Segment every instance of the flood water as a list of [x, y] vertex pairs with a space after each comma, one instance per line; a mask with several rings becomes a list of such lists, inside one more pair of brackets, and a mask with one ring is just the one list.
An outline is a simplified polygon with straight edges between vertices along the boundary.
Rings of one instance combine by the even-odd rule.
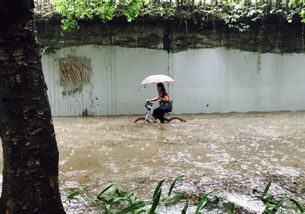
[[[167, 186], [176, 176], [185, 175], [185, 180], [176, 185], [178, 189], [197, 196], [204, 192], [219, 188], [219, 195], [249, 210], [253, 213], [261, 213], [264, 205], [251, 197], [252, 189], [262, 190], [270, 179], [273, 183], [270, 192], [278, 197], [288, 195], [304, 203], [305, 197], [305, 112], [282, 112], [278, 113], [248, 113], [244, 114], [234, 113], [225, 114], [181, 115], [188, 121], [184, 123], [154, 124], [136, 124], [132, 122], [137, 116], [91, 117], [66, 117], [54, 118], [54, 122], [60, 154], [60, 184], [63, 200], [68, 213], [102, 213], [96, 209], [77, 202], [69, 204], [66, 199], [66, 195], [79, 187], [87, 187], [93, 192], [110, 183], [117, 183], [142, 197], [150, 197], [153, 189], [161, 179], [168, 178]], [[173, 211], [167, 211], [167, 213], [180, 213]]]

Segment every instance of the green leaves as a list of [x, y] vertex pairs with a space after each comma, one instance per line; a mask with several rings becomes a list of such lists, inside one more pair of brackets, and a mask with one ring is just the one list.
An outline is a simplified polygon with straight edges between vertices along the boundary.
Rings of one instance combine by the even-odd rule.
[[293, 203], [296, 207], [298, 211], [302, 214], [305, 214], [305, 207], [301, 207], [303, 206], [295, 200], [293, 199], [289, 199], [289, 201]]
[[169, 190], [168, 195], [169, 197], [171, 195], [174, 188], [177, 182], [182, 180], [184, 176], [179, 176], [175, 179], [174, 180], [171, 185]]
[[103, 22], [109, 21], [113, 19], [117, 6], [114, 0], [102, 0], [100, 6], [96, 8], [97, 15], [100, 17]]
[[[305, 0], [289, 0], [289, 7], [296, 7], [296, 9], [297, 11], [299, 7], [299, 12], [298, 12], [301, 18], [302, 18], [301, 22], [304, 23], [305, 23]], [[288, 20], [289, 21], [292, 19]]]
[[[118, 3], [114, 0], [55, 0], [56, 11], [61, 14], [63, 18], [62, 22], [62, 26], [64, 30], [79, 28], [78, 21], [81, 20], [90, 20], [97, 16], [104, 22], [112, 20], [117, 10]], [[127, 18], [129, 22], [137, 18], [143, 6], [148, 4], [148, 0], [125, 0], [126, 7], [123, 11], [123, 13]]]
[[149, 3], [149, 1], [145, 0], [126, 0], [126, 4], [127, 8], [128, 9], [124, 10], [124, 14], [127, 18], [127, 21], [130, 22], [132, 21], [139, 16], [140, 12], [143, 7]]
[[[109, 185], [104, 188], [97, 194], [95, 198], [90, 198], [85, 195], [84, 194], [87, 190], [83, 188], [78, 189], [71, 193], [68, 197], [69, 201], [70, 200], [76, 197], [74, 196], [80, 195], [84, 198], [89, 198], [87, 201], [104, 204], [105, 214], [125, 214], [129, 213], [134, 214], [138, 214], [142, 213], [149, 214], [155, 214], [158, 207], [160, 206], [172, 204], [185, 196], [183, 193], [175, 192], [174, 188], [177, 182], [179, 182], [182, 178], [182, 176], [179, 176], [171, 183], [167, 197], [161, 200], [162, 192], [162, 187], [166, 179], [161, 180], [156, 187], [153, 193], [151, 200], [145, 201], [138, 200], [137, 196], [134, 193], [128, 194], [123, 188], [116, 184]], [[185, 210], [188, 208], [186, 206]]]
[[62, 22], [62, 26], [64, 30], [71, 29], [79, 28], [77, 20], [82, 19], [92, 19], [94, 15], [94, 10], [93, 10], [89, 0], [55, 0], [56, 10], [57, 12], [61, 14], [63, 18]]
[[302, 19], [301, 22], [304, 23], [305, 23], [305, 9], [302, 9], [300, 14]]
[[67, 198], [70, 200], [74, 198], [79, 195], [83, 194], [86, 190], [85, 188], [80, 188], [78, 189], [77, 189], [73, 192], [68, 195]]
[[260, 198], [265, 204], [266, 201], [267, 203], [270, 198], [270, 195], [269, 197], [268, 193], [272, 183], [273, 182], [269, 181], [265, 188], [264, 189], [264, 190], [261, 195]]
[[[116, 184], [109, 185], [104, 188], [93, 198], [88, 197], [86, 188], [78, 188], [66, 197], [70, 200], [75, 199], [76, 196], [80, 196], [88, 201], [88, 202], [102, 204], [106, 214], [155, 214], [158, 212], [158, 208], [165, 206], [170, 206], [184, 200], [185, 202], [183, 209], [181, 210], [181, 214], [186, 214], [189, 206], [189, 202], [185, 193], [177, 192], [174, 190], [177, 183], [183, 179], [183, 176], [179, 176], [173, 180], [169, 187], [169, 190], [167, 194], [162, 194], [162, 188], [166, 180], [164, 179], [160, 181], [155, 188], [151, 199], [146, 201], [140, 200], [137, 197], [135, 193], [128, 194], [123, 188]], [[264, 207], [263, 214], [285, 214], [285, 205], [290, 202], [290, 207], [293, 206], [298, 213], [305, 214], [305, 209], [302, 204], [291, 198], [285, 197], [275, 199], [270, 193], [272, 183], [270, 180], [261, 193], [254, 189], [253, 192], [257, 197], [260, 200], [264, 203]], [[196, 206], [195, 214], [201, 214], [204, 210], [219, 209], [223, 210], [224, 213], [233, 214], [237, 213], [238, 207], [233, 203], [217, 196], [218, 189], [216, 189], [210, 192], [201, 194], [199, 198], [199, 201]]]
[[178, 176], [178, 177], [174, 179], [170, 186], [169, 191], [166, 198], [163, 199], [162, 202], [163, 205], [168, 206], [172, 205], [176, 203], [182, 199], [186, 199], [187, 195], [185, 193], [177, 192], [173, 191], [174, 187], [175, 187], [176, 183], [182, 180], [184, 176]]
[[150, 203], [142, 201], [137, 201], [139, 202], [136, 202], [127, 207], [116, 213], [117, 214], [125, 214], [130, 212], [135, 211], [146, 206], [146, 205], [150, 204]]
[[[295, 206], [299, 213], [304, 214], [305, 214], [305, 210], [300, 203], [293, 199], [285, 197], [278, 200], [275, 200], [274, 198], [269, 192], [272, 182], [270, 180], [259, 197], [260, 200], [264, 203], [265, 207], [264, 206], [263, 214], [274, 214], [278, 213], [281, 214], [285, 214], [285, 211], [281, 208], [283, 207], [285, 202], [288, 201], [293, 202], [291, 203]], [[256, 190], [252, 192], [255, 193], [258, 191]]]
[[141, 15], [147, 15], [157, 17], [167, 18], [172, 17], [193, 19], [199, 11], [201, 16], [205, 16], [221, 14], [226, 24], [231, 28], [235, 28], [242, 32], [248, 30], [253, 23], [260, 21], [272, 14], [281, 16], [289, 23], [293, 22], [293, 16], [297, 15], [301, 17], [303, 23], [305, 23], [305, 0], [289, 0], [289, 7], [283, 7], [278, 0], [268, 1], [266, 4], [263, 0], [255, 5], [246, 2], [252, 2], [248, 0], [220, 0], [220, 4], [214, 5], [210, 4], [205, 6], [193, 5], [194, 10], [190, 11], [186, 9], [182, 9], [181, 4], [191, 4], [191, 1], [173, 1], [170, 5], [166, 4], [152, 4], [153, 0], [123, 0], [125, 1], [115, 0], [55, 0], [56, 11], [61, 14], [63, 18], [62, 23], [62, 28], [66, 30], [71, 29], [77, 29], [79, 26], [78, 22], [81, 20], [90, 20], [96, 17], [100, 18], [103, 23], [111, 20], [116, 16], [120, 16], [123, 14], [129, 23]]
[[305, 0], [290, 0], [289, 3], [290, 8], [291, 7], [296, 6], [304, 6], [305, 4]]
[[188, 202], [187, 199], [184, 207], [181, 212], [181, 214], [186, 214], [186, 212], [188, 208]]
[[196, 209], [195, 214], [200, 214], [202, 209], [205, 207], [208, 201], [208, 195], [210, 194], [204, 194], [200, 196], [199, 204], [198, 204]]
[[253, 6], [245, 6], [241, 4], [238, 4], [232, 3], [226, 6], [229, 7], [229, 8], [225, 14], [224, 19], [225, 23], [231, 28], [235, 28], [242, 32], [248, 30], [250, 27], [251, 23], [255, 22], [262, 19], [265, 15], [266, 15], [264, 6], [257, 7]]

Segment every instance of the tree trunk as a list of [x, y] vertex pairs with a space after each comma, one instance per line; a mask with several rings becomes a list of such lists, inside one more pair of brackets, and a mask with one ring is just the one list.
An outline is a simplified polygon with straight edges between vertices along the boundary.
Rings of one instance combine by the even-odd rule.
[[46, 92], [47, 89], [44, 80], [32, 11], [33, 5], [32, 0], [0, 0], [0, 133], [3, 149], [3, 159], [4, 163], [3, 174], [3, 186], [1, 198], [0, 209], [0, 214], [65, 214], [59, 193], [58, 180], [58, 152], [48, 99]]

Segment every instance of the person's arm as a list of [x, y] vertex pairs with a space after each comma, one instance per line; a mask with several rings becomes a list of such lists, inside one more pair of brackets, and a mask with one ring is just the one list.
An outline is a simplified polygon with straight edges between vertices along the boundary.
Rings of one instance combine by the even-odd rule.
[[156, 101], [162, 98], [159, 97], [161, 96], [157, 96], [157, 97], [151, 99], [147, 99], [146, 101], [150, 101], [151, 102], [152, 101]]

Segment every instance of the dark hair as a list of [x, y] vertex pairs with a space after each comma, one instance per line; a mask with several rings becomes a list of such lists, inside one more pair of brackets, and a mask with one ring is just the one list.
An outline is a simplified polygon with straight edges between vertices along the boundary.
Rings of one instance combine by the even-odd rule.
[[163, 83], [158, 83], [157, 86], [158, 87], [162, 88], [161, 89], [160, 94], [159, 92], [159, 97], [160, 95], [163, 99], [165, 96], [169, 96], [168, 95], [165, 88]]

